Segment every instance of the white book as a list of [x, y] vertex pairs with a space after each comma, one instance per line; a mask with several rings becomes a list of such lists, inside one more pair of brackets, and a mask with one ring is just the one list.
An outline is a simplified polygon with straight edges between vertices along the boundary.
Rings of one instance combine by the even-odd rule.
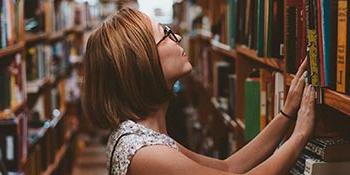
[[306, 158], [305, 163], [304, 175], [349, 175], [350, 173], [350, 161], [344, 162], [326, 162], [315, 159], [307, 159]]

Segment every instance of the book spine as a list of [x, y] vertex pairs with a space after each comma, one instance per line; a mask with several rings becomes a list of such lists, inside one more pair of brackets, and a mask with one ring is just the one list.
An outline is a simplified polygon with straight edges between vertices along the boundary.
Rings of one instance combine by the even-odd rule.
[[319, 62], [318, 53], [318, 46], [317, 41], [318, 37], [317, 30], [317, 18], [316, 20], [317, 15], [316, 10], [317, 12], [316, 1], [317, 0], [308, 0], [307, 3], [306, 11], [307, 15], [306, 21], [307, 25], [307, 36], [309, 49], [308, 54], [309, 59], [310, 75], [310, 82], [313, 86], [318, 87], [320, 86]]
[[232, 47], [230, 48], [234, 48], [236, 44], [236, 40], [237, 26], [237, 1], [239, 0], [229, 0], [228, 3], [229, 3], [228, 12], [228, 29], [229, 41], [229, 45]]
[[262, 69], [260, 69], [260, 130], [262, 130], [266, 127], [267, 123], [267, 100], [266, 83], [266, 79], [268, 72], [266, 70]]
[[297, 42], [297, 19], [297, 12], [298, 14], [297, 8], [286, 3], [289, 1], [285, 1], [285, 28], [285, 46], [286, 52], [285, 50], [286, 66], [286, 71], [289, 73], [293, 73], [293, 75], [296, 71], [296, 58], [297, 58], [296, 54], [297, 50], [296, 46]]
[[[349, 28], [350, 22], [350, 14], [348, 11], [347, 15], [348, 19], [347, 22], [348, 26], [347, 31], [347, 49], [346, 66], [347, 74], [345, 74], [346, 76], [346, 88], [347, 88], [346, 90], [348, 95], [350, 95], [350, 76], [348, 72], [350, 71], [350, 26]], [[348, 1], [348, 9], [350, 5], [350, 1]]]
[[331, 5], [330, 1], [332, 0], [321, 0], [322, 6], [322, 10], [321, 8], [322, 14], [322, 31], [323, 35], [322, 39], [323, 45], [323, 61], [324, 63], [322, 68], [324, 69], [324, 85], [327, 87], [331, 87], [331, 81], [330, 64], [331, 66], [330, 59], [329, 50], [330, 46], [330, 42], [332, 42], [330, 39], [330, 13]]
[[8, 25], [6, 17], [7, 18], [6, 0], [2, 0], [3, 4], [2, 2], [2, 8], [1, 21], [2, 21], [1, 25], [1, 29], [2, 33], [1, 32], [2, 37], [0, 38], [2, 38], [1, 45], [2, 43], [1, 47], [3, 48], [6, 48], [7, 46], [7, 25]]
[[257, 56], [260, 57], [264, 57], [265, 53], [264, 52], [264, 20], [265, 15], [264, 13], [265, 9], [264, 11], [265, 0], [258, 0], [258, 13], [257, 30]]
[[318, 41], [318, 52], [319, 58], [318, 56], [319, 62], [319, 66], [320, 82], [320, 86], [324, 87], [325, 85], [324, 68], [324, 61], [323, 44], [323, 40], [324, 36], [323, 31], [323, 7], [324, 9], [322, 2], [321, 4], [321, 0], [316, 0], [316, 2], [317, 8], [316, 6], [317, 11], [316, 16], [317, 14], [317, 23]]
[[306, 146], [305, 147], [306, 150], [309, 151], [314, 154], [318, 156], [320, 156], [320, 157], [323, 161], [325, 158], [325, 147], [322, 147], [311, 142], [308, 142]]
[[245, 83], [244, 86], [244, 92], [245, 100], [244, 98], [245, 107], [244, 112], [246, 129], [245, 130], [245, 140], [252, 140], [260, 131], [260, 119], [259, 121], [260, 115], [260, 85], [259, 80], [252, 78], [248, 78]]
[[346, 42], [347, 36], [347, 15], [348, 9], [346, 0], [339, 0], [338, 3], [338, 35], [337, 56], [337, 72], [336, 89], [338, 92], [345, 93], [346, 83], [346, 77], [345, 79], [346, 71], [346, 56], [347, 40]]

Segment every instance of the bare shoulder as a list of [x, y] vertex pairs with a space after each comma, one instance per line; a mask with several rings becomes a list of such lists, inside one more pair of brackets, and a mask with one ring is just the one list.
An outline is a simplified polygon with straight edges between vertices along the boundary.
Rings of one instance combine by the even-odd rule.
[[162, 175], [204, 175], [202, 174], [211, 175], [230, 175], [230, 173], [225, 172], [214, 169], [208, 168], [210, 167], [203, 166], [188, 158], [180, 152], [176, 150], [163, 145], [152, 145], [154, 146], [149, 146], [139, 149], [132, 159], [130, 166], [128, 170], [128, 175], [155, 175], [153, 174]]

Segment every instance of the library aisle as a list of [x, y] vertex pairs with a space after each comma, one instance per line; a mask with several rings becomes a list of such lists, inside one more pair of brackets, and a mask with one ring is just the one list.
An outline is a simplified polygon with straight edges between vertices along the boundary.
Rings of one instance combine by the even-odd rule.
[[[77, 158], [73, 168], [72, 175], [100, 175], [107, 174], [106, 166], [107, 158], [105, 152], [105, 147], [106, 145], [102, 143], [102, 141], [98, 139], [91, 139], [90, 137], [81, 135], [78, 139], [78, 144], [81, 150], [78, 154], [77, 152]], [[94, 137], [100, 138], [100, 136], [96, 136]]]

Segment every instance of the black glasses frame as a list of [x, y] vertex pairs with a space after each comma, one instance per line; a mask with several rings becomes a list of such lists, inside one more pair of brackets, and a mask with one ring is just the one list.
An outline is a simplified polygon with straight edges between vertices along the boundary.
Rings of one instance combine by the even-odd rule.
[[178, 43], [182, 40], [180, 39], [176, 36], [176, 34], [169, 28], [171, 27], [165, 26], [164, 27], [164, 35], [162, 39], [156, 43], [157, 46], [165, 39], [168, 37], [173, 41], [177, 43]]

